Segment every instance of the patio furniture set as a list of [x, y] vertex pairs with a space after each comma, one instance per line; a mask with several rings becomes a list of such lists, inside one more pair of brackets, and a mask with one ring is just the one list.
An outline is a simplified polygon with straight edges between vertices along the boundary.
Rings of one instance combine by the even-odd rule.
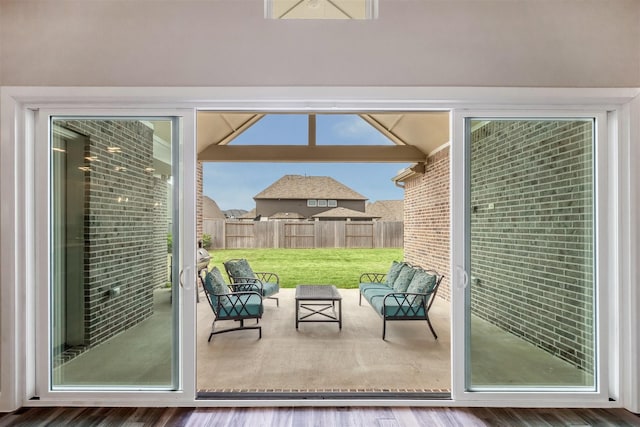
[[[214, 335], [232, 331], [252, 329], [258, 330], [260, 339], [263, 333], [259, 322], [263, 314], [263, 299], [273, 299], [279, 307], [279, 300], [275, 296], [280, 290], [279, 277], [275, 272], [254, 272], [246, 259], [231, 259], [223, 263], [229, 282], [225, 281], [219, 269], [215, 267], [210, 271], [204, 270], [203, 286], [207, 300], [214, 314], [214, 318], [208, 342]], [[370, 305], [383, 319], [382, 340], [386, 339], [386, 321], [419, 320], [426, 321], [435, 339], [437, 335], [429, 318], [429, 312], [443, 276], [432, 270], [427, 270], [402, 262], [394, 261], [387, 273], [364, 273], [360, 276], [359, 291], [359, 306], [363, 296]], [[321, 284], [301, 284], [296, 286], [295, 299], [296, 303], [295, 318], [296, 330], [303, 322], [336, 322], [342, 330], [342, 297], [335, 285]], [[231, 320], [239, 322], [237, 327], [215, 330], [216, 321]], [[246, 320], [255, 320], [256, 324], [244, 325]]]

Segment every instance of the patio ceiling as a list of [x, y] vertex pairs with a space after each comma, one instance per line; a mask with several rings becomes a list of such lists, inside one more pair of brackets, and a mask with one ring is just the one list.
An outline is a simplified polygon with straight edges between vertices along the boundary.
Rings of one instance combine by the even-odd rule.
[[395, 145], [356, 145], [350, 146], [338, 145], [324, 146], [315, 144], [315, 113], [308, 114], [309, 122], [309, 133], [306, 145], [279, 145], [267, 140], [264, 144], [248, 146], [234, 146], [230, 143], [243, 132], [265, 116], [265, 113], [243, 113], [199, 111], [197, 115], [197, 141], [198, 161], [243, 161], [286, 162], [298, 161], [306, 162], [423, 162], [430, 153], [449, 141], [449, 113], [445, 111], [388, 113], [362, 113], [357, 115], [387, 137]]

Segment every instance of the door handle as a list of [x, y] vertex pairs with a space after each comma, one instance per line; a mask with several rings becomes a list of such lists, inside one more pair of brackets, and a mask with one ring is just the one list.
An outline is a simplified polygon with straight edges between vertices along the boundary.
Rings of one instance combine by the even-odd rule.
[[467, 287], [469, 283], [469, 276], [466, 270], [460, 266], [458, 264], [455, 268], [456, 274], [455, 286], [459, 289], [463, 289]]
[[193, 285], [189, 285], [185, 286], [183, 280], [183, 274], [188, 271], [192, 269], [195, 269], [195, 265], [191, 265], [193, 266], [187, 266], [182, 270], [180, 271], [179, 276], [179, 281], [180, 287], [181, 287], [186, 290], [191, 290], [193, 289]]

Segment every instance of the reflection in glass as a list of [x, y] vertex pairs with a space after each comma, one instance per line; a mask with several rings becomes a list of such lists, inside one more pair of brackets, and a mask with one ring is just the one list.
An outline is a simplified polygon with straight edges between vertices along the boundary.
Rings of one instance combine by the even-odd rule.
[[173, 342], [174, 329], [168, 247], [167, 243], [172, 221], [171, 198], [171, 168], [172, 120], [147, 121], [128, 119], [88, 119], [56, 118], [51, 120], [51, 305], [51, 356], [52, 388], [71, 386], [155, 387], [172, 388]]
[[470, 388], [582, 387], [591, 390], [595, 387], [595, 315], [593, 177], [594, 120], [490, 120], [469, 120], [468, 127], [470, 146], [470, 270], [471, 276], [468, 298], [470, 306]]

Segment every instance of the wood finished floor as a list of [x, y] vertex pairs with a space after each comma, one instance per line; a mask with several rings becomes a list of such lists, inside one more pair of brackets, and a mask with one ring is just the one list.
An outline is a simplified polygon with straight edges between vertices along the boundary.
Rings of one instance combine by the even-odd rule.
[[458, 426], [462, 427], [491, 426], [640, 426], [640, 417], [622, 409], [528, 409], [494, 408], [360, 408], [348, 407], [326, 408], [297, 408], [290, 408], [82, 408], [24, 408], [9, 414], [0, 414], [0, 426], [121, 426], [132, 427], [155, 426], [217, 426], [241, 427], [274, 426], [278, 427], [331, 426], [349, 427], [362, 426], [393, 427], [416, 426]]

